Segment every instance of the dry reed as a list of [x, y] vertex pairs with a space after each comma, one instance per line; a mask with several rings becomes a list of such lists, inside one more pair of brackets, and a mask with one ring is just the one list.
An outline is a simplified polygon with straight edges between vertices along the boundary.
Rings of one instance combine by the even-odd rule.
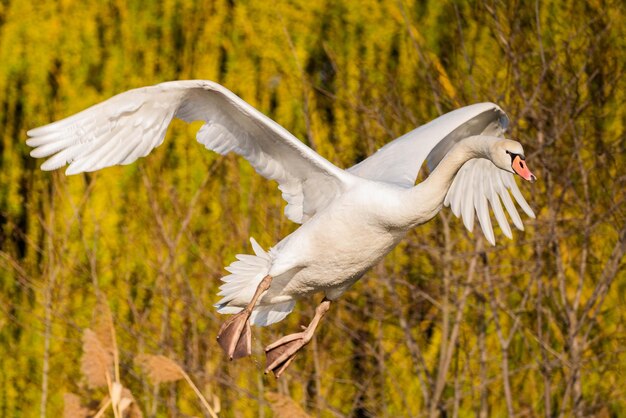
[[93, 313], [91, 328], [100, 341], [103, 348], [112, 353], [113, 353], [115, 346], [114, 335], [114, 328], [112, 316], [109, 306], [104, 297], [98, 297]]
[[81, 400], [79, 396], [73, 393], [64, 393], [64, 401], [63, 418], [86, 418], [93, 414], [88, 408], [81, 406]]
[[310, 418], [310, 415], [305, 412], [300, 405], [291, 398], [285, 395], [280, 394], [276, 392], [268, 392], [264, 395], [267, 400], [274, 415], [274, 418]]
[[184, 379], [194, 391], [200, 400], [202, 404], [207, 410], [212, 418], [218, 418], [215, 410], [219, 408], [219, 403], [216, 403], [214, 408], [209, 404], [206, 398], [191, 379], [189, 375], [174, 361], [162, 355], [154, 355], [142, 354], [135, 357], [136, 363], [140, 365], [151, 381], [155, 384], [171, 382]]
[[122, 401], [126, 399], [131, 402], [129, 406], [125, 410], [124, 417], [129, 418], [143, 418], [143, 414], [130, 390], [125, 387], [122, 392]]
[[95, 332], [89, 329], [85, 329], [83, 335], [83, 354], [81, 360], [81, 370], [87, 381], [88, 387], [93, 388], [108, 386], [108, 381], [110, 381], [111, 371], [113, 367], [113, 357], [112, 353], [105, 349]]
[[92, 418], [99, 418], [103, 417], [106, 411], [111, 404], [111, 398], [107, 395], [100, 403], [98, 411], [96, 413]]
[[176, 362], [162, 355], [154, 355], [142, 354], [135, 357], [135, 361], [144, 371], [148, 378], [153, 384], [157, 384], [177, 381], [184, 378], [183, 370]]
[[116, 335], [111, 311], [106, 298], [104, 294], [98, 293], [97, 300], [92, 319], [92, 328], [101, 343], [103, 348], [109, 352], [113, 356], [115, 376], [115, 381], [120, 381], [119, 364]]

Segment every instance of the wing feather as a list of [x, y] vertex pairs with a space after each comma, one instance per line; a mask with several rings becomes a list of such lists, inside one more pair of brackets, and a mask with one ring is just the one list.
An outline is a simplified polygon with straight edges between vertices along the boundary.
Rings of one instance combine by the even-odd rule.
[[457, 178], [460, 178], [458, 192], [463, 194], [461, 211], [464, 224], [469, 231], [473, 231], [474, 221], [474, 206], [473, 208], [474, 198], [473, 194], [468, 192], [469, 191], [473, 190], [472, 180], [474, 179], [473, 174], [473, 170], [474, 166], [466, 164], [464, 174]]
[[489, 194], [488, 198], [498, 224], [504, 235], [510, 239], [512, 239], [512, 232], [505, 215], [502, 206], [500, 199], [497, 192], [497, 185], [493, 178], [489, 177], [488, 180], [490, 184], [488, 190]]
[[444, 201], [444, 206], [450, 206], [455, 215], [462, 218], [464, 224], [468, 230], [472, 232], [475, 216], [477, 217], [484, 235], [491, 244], [495, 245], [495, 236], [490, 218], [489, 207], [493, 210], [496, 219], [504, 235], [511, 238], [512, 232], [502, 207], [502, 203], [513, 223], [519, 229], [523, 231], [524, 227], [520, 216], [511, 197], [511, 193], [520, 207], [529, 209], [528, 215], [534, 219], [534, 214], [518, 189], [512, 174], [496, 167], [491, 161], [484, 159], [472, 159], [464, 164], [455, 177]]
[[487, 198], [486, 194], [487, 191], [485, 186], [489, 179], [488, 177], [484, 179], [479, 179], [474, 195], [475, 197], [475, 201], [474, 205], [476, 209], [476, 213], [482, 230], [487, 240], [493, 245], [495, 245], [495, 238], [491, 222]]
[[27, 144], [34, 148], [30, 155], [37, 158], [50, 157], [40, 168], [44, 170], [53, 170], [68, 164], [67, 175], [98, 170], [112, 165], [129, 164], [146, 155], [163, 142], [168, 127], [175, 116], [188, 122], [200, 120], [205, 122], [197, 134], [197, 140], [207, 148], [221, 154], [234, 152], [247, 159], [257, 172], [269, 179], [277, 181], [287, 203], [285, 211], [289, 219], [301, 223], [328, 205], [330, 201], [345, 190], [355, 177], [338, 168], [308, 147], [275, 122], [258, 111], [224, 87], [209, 81], [192, 80], [171, 82], [128, 91], [67, 118], [29, 131]]
[[428, 123], [417, 128], [387, 144], [372, 155], [358, 164], [347, 170], [353, 174], [368, 179], [390, 183], [408, 188], [414, 186], [420, 168], [427, 159], [429, 168], [431, 172], [447, 152], [460, 140], [469, 136], [482, 134], [494, 136], [504, 131], [508, 123], [508, 119], [503, 111], [495, 103], [478, 103], [449, 112]]
[[[456, 144], [464, 138], [474, 135], [503, 136], [508, 126], [509, 121], [505, 113], [494, 103], [481, 103], [462, 108], [446, 114], [410, 132], [386, 145], [373, 155], [347, 171], [368, 179], [390, 183], [408, 188], [414, 185], [419, 170], [425, 160], [431, 172]], [[512, 233], [502, 205], [517, 228], [523, 231], [523, 224], [511, 195], [528, 216], [534, 217], [532, 210], [523, 197], [516, 184], [512, 174], [499, 169], [486, 159], [475, 159], [467, 162], [458, 172], [444, 199], [444, 206], [449, 206], [456, 217], [460, 217], [468, 230], [472, 232], [476, 217], [486, 238], [490, 243], [495, 244], [495, 236], [490, 216], [490, 206], [504, 235], [511, 238]]]

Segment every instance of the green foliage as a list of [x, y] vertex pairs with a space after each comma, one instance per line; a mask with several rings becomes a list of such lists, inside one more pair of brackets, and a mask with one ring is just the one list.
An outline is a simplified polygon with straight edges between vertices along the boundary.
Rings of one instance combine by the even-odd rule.
[[[131, 360], [136, 354], [164, 354], [177, 360], [207, 395], [210, 388], [221, 401], [222, 416], [261, 416], [271, 412], [265, 394], [279, 391], [319, 416], [517, 415], [546, 416], [626, 416], [624, 283], [626, 125], [626, 35], [623, 4], [611, 0], [522, 2], [460, 1], [391, 2], [311, 1], [277, 2], [185, 1], [4, 1], [0, 2], [0, 373], [0, 416], [60, 415], [65, 391], [90, 396], [80, 372], [81, 334], [90, 325], [98, 291], [107, 296], [117, 329], [122, 373], [146, 416], [200, 415], [204, 412], [194, 393], [176, 383], [154, 388]], [[498, 246], [488, 248], [478, 232], [472, 236], [448, 210], [415, 232], [332, 308], [316, 340], [279, 382], [264, 375], [261, 347], [310, 319], [315, 301], [301, 302], [285, 322], [254, 332], [254, 358], [229, 364], [213, 339], [223, 320], [212, 308], [223, 269], [237, 254], [250, 252], [249, 235], [268, 248], [295, 228], [282, 214], [284, 204], [275, 183], [264, 180], [242, 159], [209, 153], [193, 140], [199, 124], [172, 123], [166, 142], [148, 157], [132, 165], [73, 177], [39, 171], [26, 146], [26, 130], [72, 114], [124, 90], [168, 80], [195, 78], [219, 81], [342, 168], [354, 164], [394, 138], [458, 106], [483, 101], [497, 101], [512, 117], [511, 134], [526, 146], [528, 160], [541, 181], [521, 189], [539, 216], [511, 241], [497, 233]]]

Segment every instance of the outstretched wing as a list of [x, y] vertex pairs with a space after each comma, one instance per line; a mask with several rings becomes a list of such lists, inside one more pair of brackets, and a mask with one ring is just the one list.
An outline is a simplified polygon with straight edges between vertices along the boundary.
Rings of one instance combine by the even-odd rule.
[[468, 136], [481, 134], [497, 136], [508, 126], [508, 119], [503, 111], [496, 105], [492, 103], [480, 103], [458, 109], [443, 115], [436, 119], [415, 129], [387, 144], [371, 156], [346, 171], [367, 179], [395, 184], [407, 188], [413, 187], [420, 169], [427, 157], [434, 162], [434, 166], [429, 163], [431, 171], [456, 142]]
[[303, 223], [345, 190], [354, 178], [316, 153], [278, 124], [220, 85], [209, 81], [190, 80], [169, 82], [125, 92], [67, 118], [29, 131], [27, 144], [35, 148], [30, 154], [34, 157], [51, 157], [40, 166], [44, 170], [54, 170], [69, 163], [66, 175], [94, 171], [108, 166], [130, 164], [161, 144], [172, 118], [177, 117], [188, 122], [200, 120], [205, 122], [197, 134], [197, 140], [208, 148], [223, 155], [233, 151], [248, 160], [258, 173], [271, 180], [276, 180], [288, 205], [285, 210], [287, 217], [296, 223]]
[[[450, 112], [410, 132], [387, 144], [370, 157], [348, 170], [351, 173], [367, 179], [395, 184], [405, 188], [413, 187], [420, 169], [425, 160], [431, 172], [457, 142], [469, 136], [476, 135], [503, 136], [509, 123], [508, 116], [494, 103], [479, 103]], [[494, 245], [495, 239], [489, 213], [490, 205], [505, 236], [512, 237], [511, 230], [502, 209], [501, 200], [516, 227], [523, 230], [521, 219], [509, 194], [509, 190], [519, 205], [533, 219], [535, 215], [519, 191], [512, 174], [499, 169], [488, 160], [476, 159], [467, 162], [456, 175], [443, 204], [452, 207], [453, 213], [458, 217], [462, 217], [465, 226], [472, 232], [475, 212], [487, 240]]]

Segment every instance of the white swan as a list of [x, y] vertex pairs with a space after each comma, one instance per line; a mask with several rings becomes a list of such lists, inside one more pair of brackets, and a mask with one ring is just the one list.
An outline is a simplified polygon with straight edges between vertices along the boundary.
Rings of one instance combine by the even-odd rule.
[[[267, 325], [281, 320], [291, 312], [297, 299], [323, 291], [325, 296], [309, 326], [302, 332], [287, 336], [267, 347], [267, 370], [279, 376], [292, 361], [296, 352], [309, 342], [320, 320], [332, 302], [398, 244], [410, 229], [432, 219], [445, 204], [472, 230], [475, 213], [488, 242], [495, 244], [489, 213], [490, 205], [503, 233], [510, 238], [512, 234], [502, 207], [502, 202], [517, 228], [524, 228], [509, 192], [530, 218], [535, 216], [515, 184], [513, 172], [532, 182], [536, 179], [525, 164], [522, 146], [518, 142], [502, 138], [509, 119], [495, 103], [481, 103], [453, 111], [391, 142], [367, 159], [347, 170], [340, 169], [316, 153], [280, 126], [222, 86], [207, 80], [169, 82], [128, 91], [67, 118], [28, 132], [33, 157], [50, 157], [40, 168], [52, 170], [68, 164], [67, 175], [91, 171], [118, 164], [129, 164], [148, 153], [162, 142], [171, 119], [177, 117], [189, 122], [199, 120], [206, 122], [197, 133], [198, 142], [223, 155], [232, 151], [246, 158], [262, 176], [277, 181], [287, 204], [285, 213], [289, 219], [303, 225], [266, 252], [251, 238], [255, 255], [238, 255], [238, 260], [226, 268], [231, 274], [223, 278], [217, 312], [235, 314], [221, 328], [217, 339], [231, 359], [251, 354], [250, 324]], [[426, 159], [431, 172], [427, 179], [414, 186], [419, 169]]]

